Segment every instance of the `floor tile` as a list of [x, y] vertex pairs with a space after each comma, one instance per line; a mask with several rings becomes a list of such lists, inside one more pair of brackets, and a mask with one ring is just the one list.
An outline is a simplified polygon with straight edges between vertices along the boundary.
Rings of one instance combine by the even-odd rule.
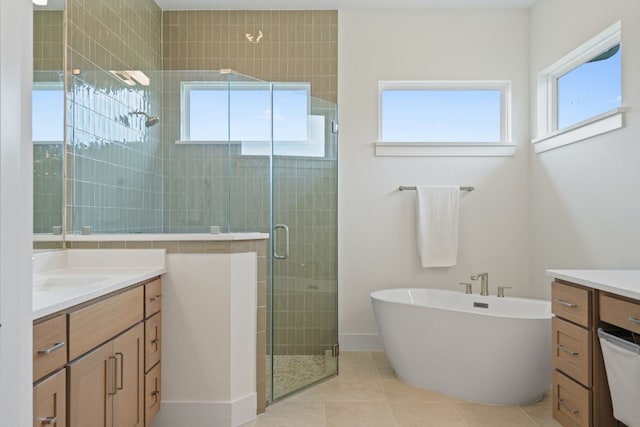
[[241, 427], [537, 427], [560, 427], [551, 417], [551, 403], [548, 395], [536, 404], [520, 407], [506, 407], [475, 404], [411, 386], [398, 380], [383, 352], [342, 352], [340, 358], [340, 375], [276, 402], [267, 408], [267, 412]]
[[456, 409], [451, 402], [390, 402], [391, 409], [398, 427], [466, 427], [466, 424], [460, 414]]
[[454, 404], [455, 408], [459, 411], [467, 425], [471, 427], [535, 427], [536, 425], [532, 419], [528, 417], [520, 407], [486, 405], [469, 403], [462, 403], [457, 400]]
[[384, 391], [387, 399], [390, 402], [420, 402], [424, 401], [437, 402], [449, 402], [448, 398], [440, 394], [434, 392], [421, 389], [404, 383], [398, 380], [386, 380], [381, 382]]
[[371, 381], [362, 381], [338, 379], [334, 379], [327, 382], [326, 396], [325, 399], [327, 402], [332, 401], [349, 401], [386, 402], [386, 397], [379, 380], [376, 379]]
[[395, 421], [388, 403], [384, 402], [326, 402], [326, 427], [396, 427]]

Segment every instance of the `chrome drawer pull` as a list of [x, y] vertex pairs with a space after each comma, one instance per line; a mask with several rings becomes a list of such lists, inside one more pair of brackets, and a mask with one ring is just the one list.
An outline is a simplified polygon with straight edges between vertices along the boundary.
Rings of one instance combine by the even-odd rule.
[[558, 403], [573, 414], [578, 414], [580, 411], [576, 409], [572, 408], [567, 404], [565, 402], [563, 399], [558, 399]]
[[640, 324], [640, 319], [639, 319], [635, 317], [629, 317], [628, 320], [633, 323], [638, 324]]
[[160, 394], [160, 392], [156, 390], [157, 391], [153, 391], [151, 394], [151, 396], [155, 397], [157, 398]]
[[117, 382], [116, 385], [116, 390], [123, 390], [124, 388], [124, 362], [125, 364], [124, 358], [124, 354], [121, 352], [117, 352], [115, 353], [116, 361], [116, 371], [117, 369], [118, 364], [117, 360], [119, 355], [121, 359], [120, 366], [120, 386], [117, 386]]
[[151, 340], [151, 344], [158, 345], [160, 344], [160, 339], [158, 338]]
[[579, 353], [568, 349], [564, 346], [560, 344], [557, 344], [557, 348], [558, 348], [564, 352], [572, 356], [578, 356], [579, 354]]
[[163, 295], [156, 295], [154, 296], [149, 298], [149, 301], [152, 302], [153, 302], [163, 297], [161, 296]]
[[573, 303], [567, 302], [561, 299], [557, 299], [556, 301], [560, 304], [564, 306], [572, 308], [576, 308], [577, 306], [578, 305]]
[[[111, 389], [108, 393], [108, 395], [115, 395], [117, 392], [117, 358], [113, 356], [109, 356], [107, 362], [108, 363], [107, 370], [107, 375], [111, 374]], [[110, 363], [113, 359], [114, 363]]]
[[45, 350], [40, 350], [39, 349], [38, 354], [43, 355], [48, 355], [61, 348], [65, 346], [65, 341], [56, 343], [51, 347]]
[[57, 417], [53, 416], [54, 417], [48, 417], [44, 419], [40, 420], [43, 425], [55, 425], [57, 422]]

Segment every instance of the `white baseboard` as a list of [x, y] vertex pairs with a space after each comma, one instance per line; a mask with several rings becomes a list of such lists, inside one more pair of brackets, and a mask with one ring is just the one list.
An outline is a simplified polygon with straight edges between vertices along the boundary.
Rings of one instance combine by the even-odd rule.
[[202, 402], [180, 401], [162, 401], [160, 410], [152, 424], [152, 427], [237, 427], [255, 418], [257, 410], [257, 398], [255, 392], [249, 395], [232, 402]]
[[384, 349], [379, 334], [339, 334], [340, 351], [383, 351]]

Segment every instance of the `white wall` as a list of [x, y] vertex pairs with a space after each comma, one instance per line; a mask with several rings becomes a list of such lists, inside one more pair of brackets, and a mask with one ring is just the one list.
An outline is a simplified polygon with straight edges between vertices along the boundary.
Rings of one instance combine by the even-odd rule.
[[[339, 100], [340, 127], [339, 160], [339, 267], [340, 299], [339, 326], [342, 349], [348, 349], [361, 337], [364, 347], [374, 344], [377, 331], [369, 300], [369, 293], [377, 289], [394, 287], [426, 287], [458, 289], [457, 282], [469, 280], [470, 273], [490, 271], [490, 289], [495, 294], [497, 285], [513, 286], [512, 295], [529, 295], [530, 227], [529, 178], [528, 14], [527, 10], [425, 10], [339, 10]], [[518, 144], [516, 157], [418, 157], [411, 158], [375, 157], [373, 144], [377, 138], [377, 84], [379, 80], [400, 80], [404, 79], [423, 80], [487, 79], [512, 81], [513, 103], [513, 141]], [[462, 196], [460, 224], [460, 247], [457, 267], [452, 268], [422, 269], [415, 248], [415, 193], [397, 191], [398, 185], [457, 184], [474, 186], [477, 190]]]
[[540, 71], [618, 20], [622, 21], [622, 52], [623, 106], [630, 107], [626, 115], [626, 128], [531, 157], [532, 188], [532, 295], [543, 297], [548, 296], [550, 279], [543, 272], [550, 268], [640, 268], [640, 203], [637, 192], [640, 181], [640, 112], [637, 108], [640, 100], [640, 2], [624, 0], [538, 0], [531, 10], [531, 32], [530, 59], [532, 123], [535, 123], [535, 79]]
[[162, 407], [153, 426], [180, 426], [187, 427], [208, 425], [225, 426], [238, 426], [254, 418], [257, 410], [256, 387], [256, 349], [257, 263], [256, 252], [225, 254], [167, 254], [167, 272], [163, 277], [162, 333], [163, 337], [162, 372], [163, 384]]
[[25, 0], [0, 2], [0, 325], [0, 427], [23, 427], [32, 425], [32, 339], [31, 262], [32, 196], [31, 93], [32, 69], [32, 2]]

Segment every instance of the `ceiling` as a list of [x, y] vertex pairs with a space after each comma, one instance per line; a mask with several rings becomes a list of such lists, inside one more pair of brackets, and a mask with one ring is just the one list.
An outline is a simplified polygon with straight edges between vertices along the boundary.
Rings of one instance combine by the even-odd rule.
[[349, 9], [392, 8], [529, 8], [536, 0], [155, 0], [161, 9], [166, 10], [304, 10]]

